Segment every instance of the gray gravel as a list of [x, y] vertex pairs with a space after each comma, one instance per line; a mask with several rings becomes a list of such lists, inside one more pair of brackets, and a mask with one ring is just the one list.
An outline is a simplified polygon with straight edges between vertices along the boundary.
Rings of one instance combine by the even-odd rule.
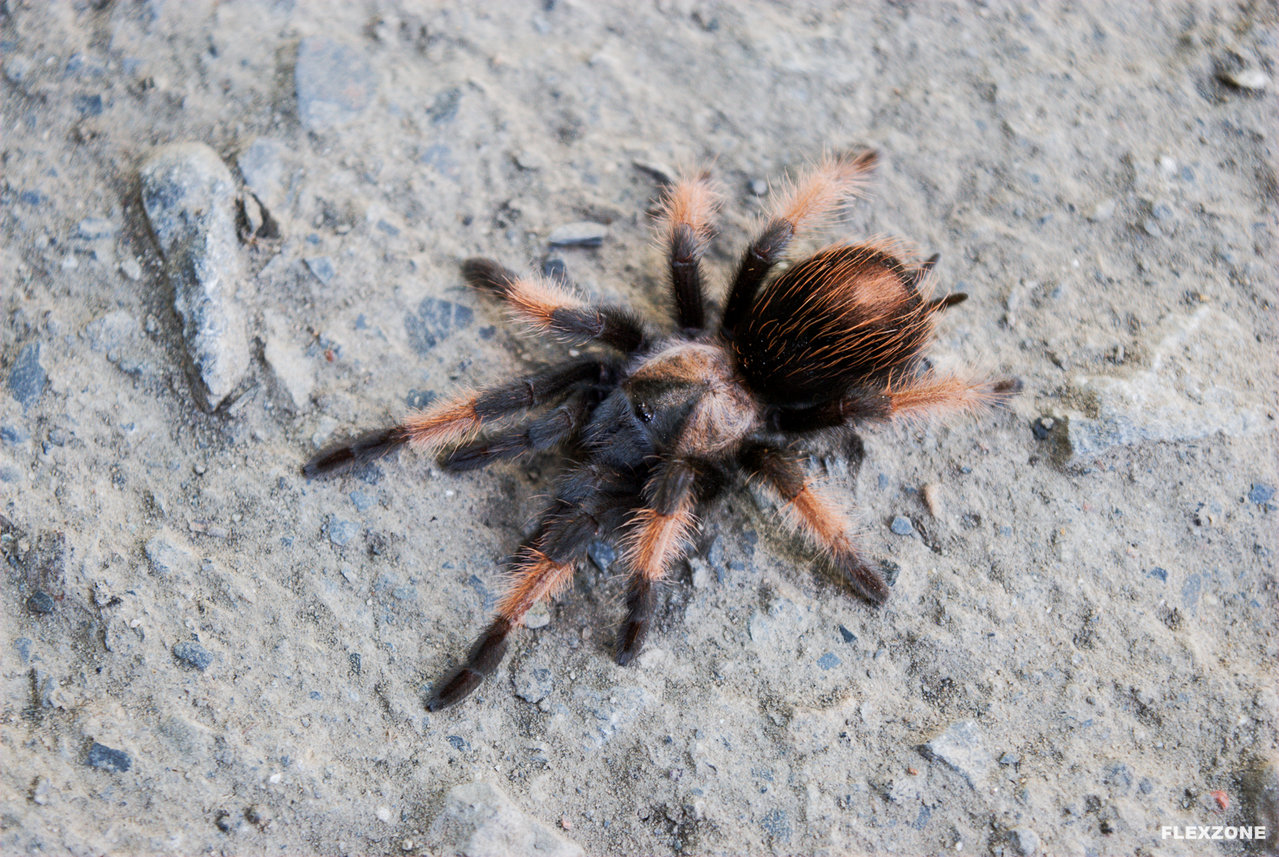
[[[1163, 826], [1275, 824], [1279, 537], [1276, 333], [1276, 17], [1272, 4], [615, 3], [139, 2], [0, 4], [0, 624], [2, 853], [336, 853], [847, 854], [1244, 854], [1244, 845], [1163, 839]], [[627, 669], [609, 657], [626, 592], [616, 546], [594, 545], [565, 594], [513, 640], [506, 663], [462, 706], [432, 715], [424, 709], [431, 685], [467, 651], [501, 592], [500, 568], [545, 500], [558, 464], [545, 456], [452, 477], [410, 451], [334, 480], [306, 482], [298, 468], [317, 449], [461, 388], [508, 380], [565, 349], [512, 329], [499, 306], [463, 286], [457, 265], [476, 253], [559, 278], [664, 325], [670, 297], [649, 214], [673, 173], [708, 166], [725, 193], [706, 267], [716, 302], [773, 188], [824, 152], [862, 144], [882, 154], [866, 198], [798, 246], [886, 233], [940, 256], [937, 288], [971, 296], [946, 314], [930, 357], [938, 368], [1020, 376], [1026, 390], [1008, 411], [864, 430], [861, 444], [818, 441], [810, 471], [857, 520], [863, 551], [893, 582], [883, 610], [846, 598], [780, 523], [774, 502], [730, 483], [698, 546], [703, 555], [664, 584], [647, 650]]]

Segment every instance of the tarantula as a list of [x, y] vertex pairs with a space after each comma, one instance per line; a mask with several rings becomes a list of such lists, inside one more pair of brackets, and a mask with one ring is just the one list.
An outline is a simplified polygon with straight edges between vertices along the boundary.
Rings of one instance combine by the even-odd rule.
[[[656, 334], [626, 310], [581, 299], [566, 280], [520, 275], [488, 259], [468, 259], [461, 268], [466, 281], [505, 300], [516, 320], [571, 345], [599, 344], [611, 350], [565, 361], [514, 381], [454, 396], [407, 416], [402, 423], [323, 451], [303, 467], [308, 478], [372, 460], [402, 445], [442, 452], [439, 463], [447, 471], [466, 471], [533, 451], [560, 450], [570, 463], [533, 534], [509, 560], [510, 582], [493, 619], [462, 666], [435, 687], [427, 706], [432, 712], [459, 702], [495, 670], [505, 653], [509, 636], [533, 605], [566, 586], [592, 539], [618, 537], [629, 578], [625, 619], [617, 639], [616, 662], [624, 666], [637, 656], [654, 615], [656, 587], [685, 553], [701, 512], [723, 481], [737, 470], [771, 488], [851, 591], [876, 606], [890, 594], [884, 579], [859, 556], [850, 525], [831, 499], [807, 478], [791, 440], [861, 423], [946, 410], [972, 410], [1004, 403], [1021, 388], [1016, 379], [984, 380], [935, 373], [923, 358], [938, 312], [967, 298], [962, 292], [932, 299], [929, 292], [936, 255], [921, 263], [906, 261], [897, 245], [884, 241], [829, 246], [768, 280], [798, 230], [826, 219], [859, 190], [877, 158], [870, 150], [827, 159], [772, 201], [766, 220], [740, 260], [717, 324], [709, 323], [701, 265], [720, 198], [707, 175], [685, 178], [666, 191], [660, 211], [677, 331]], [[545, 411], [502, 430], [480, 435], [496, 420], [540, 407]]]

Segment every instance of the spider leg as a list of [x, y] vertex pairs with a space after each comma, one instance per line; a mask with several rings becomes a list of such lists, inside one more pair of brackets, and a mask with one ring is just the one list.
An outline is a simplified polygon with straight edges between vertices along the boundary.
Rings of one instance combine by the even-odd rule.
[[526, 422], [506, 432], [482, 438], [455, 448], [442, 455], [438, 462], [445, 471], [460, 472], [482, 468], [496, 461], [515, 458], [527, 452], [548, 450], [566, 443], [580, 427], [587, 414], [586, 403], [578, 396], [572, 400], [537, 418]]
[[541, 404], [575, 386], [600, 379], [602, 374], [609, 371], [609, 365], [597, 359], [582, 359], [563, 363], [517, 380], [481, 391], [463, 393], [408, 415], [401, 424], [363, 435], [352, 441], [327, 448], [304, 465], [303, 474], [309, 478], [339, 471], [374, 460], [407, 443], [424, 450], [435, 449], [475, 433], [488, 421]]
[[620, 522], [626, 508], [634, 503], [637, 486], [631, 476], [615, 469], [596, 465], [585, 465], [573, 471], [563, 482], [555, 500], [543, 517], [539, 531], [522, 545], [511, 564], [510, 586], [500, 602], [495, 618], [474, 645], [466, 662], [438, 686], [427, 704], [428, 711], [436, 711], [455, 704], [474, 690], [500, 663], [506, 651], [508, 634], [522, 624], [525, 614], [541, 599], [552, 596], [571, 580], [574, 567], [584, 554], [591, 540], [601, 532], [609, 532]]
[[627, 615], [618, 636], [616, 661], [620, 666], [630, 663], [639, 652], [649, 629], [656, 602], [655, 584], [667, 575], [671, 567], [684, 553], [696, 525], [695, 515], [697, 471], [688, 459], [674, 458], [659, 464], [644, 489], [644, 505], [635, 513], [624, 541], [624, 557], [631, 574], [627, 599]]
[[497, 668], [506, 653], [508, 634], [522, 622], [525, 613], [541, 598], [553, 595], [571, 579], [574, 563], [556, 563], [531, 544], [525, 544], [511, 567], [514, 585], [500, 603], [497, 616], [473, 646], [466, 662], [435, 690], [426, 707], [433, 712], [455, 704], [469, 694]]
[[854, 547], [850, 525], [827, 496], [807, 479], [797, 460], [785, 451], [770, 445], [760, 443], [748, 446], [741, 454], [741, 463], [751, 475], [768, 484], [787, 505], [796, 522], [828, 556], [841, 578], [855, 593], [875, 606], [881, 605], [888, 597], [889, 589], [882, 577], [862, 560]]
[[940, 376], [928, 370], [922, 377], [896, 380], [877, 392], [856, 387], [840, 398], [806, 408], [795, 409], [775, 408], [767, 414], [767, 423], [772, 430], [787, 433], [803, 433], [873, 420], [882, 420], [897, 417], [920, 417], [948, 411], [976, 411], [991, 407], [1005, 406], [1022, 388], [1021, 380], [1014, 378], [975, 381], [953, 376]]
[[920, 417], [952, 411], [970, 412], [998, 406], [1006, 406], [1011, 399], [1022, 390], [1022, 382], [1016, 378], [972, 380], [950, 375], [938, 375], [931, 371], [918, 378], [903, 378], [889, 384], [882, 393], [888, 404], [888, 415], [892, 417]]
[[704, 174], [695, 177], [685, 178], [668, 191], [662, 201], [660, 218], [665, 236], [672, 289], [675, 303], [675, 321], [685, 332], [698, 333], [705, 327], [704, 295], [700, 260], [705, 252], [711, 231], [711, 218], [719, 203], [718, 196], [708, 177]]
[[491, 260], [471, 257], [462, 264], [463, 277], [473, 286], [496, 294], [507, 302], [515, 318], [539, 332], [547, 333], [564, 342], [580, 345], [599, 341], [626, 354], [633, 353], [645, 344], [646, 338], [642, 325], [632, 313], [619, 307], [589, 303], [583, 300], [566, 285], [555, 280], [536, 275], [522, 276]]
[[803, 227], [822, 221], [834, 213], [842, 201], [859, 190], [867, 174], [878, 160], [874, 151], [864, 150], [843, 157], [829, 158], [770, 204], [769, 219], [748, 247], [737, 270], [721, 320], [721, 332], [730, 339], [736, 327], [741, 321], [768, 273], [783, 256], [795, 233]]

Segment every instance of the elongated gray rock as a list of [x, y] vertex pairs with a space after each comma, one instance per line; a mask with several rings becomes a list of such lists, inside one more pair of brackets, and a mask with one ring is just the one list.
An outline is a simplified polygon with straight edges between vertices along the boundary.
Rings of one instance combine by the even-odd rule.
[[192, 368], [194, 393], [200, 406], [209, 412], [217, 408], [239, 383], [248, 366], [249, 351], [243, 311], [237, 303], [236, 290], [242, 276], [242, 265], [235, 233], [234, 212], [235, 187], [229, 170], [213, 150], [202, 143], [179, 143], [160, 147], [147, 158], [141, 169], [142, 199], [148, 220], [166, 264], [166, 272], [174, 290], [174, 306], [183, 324], [183, 336]]

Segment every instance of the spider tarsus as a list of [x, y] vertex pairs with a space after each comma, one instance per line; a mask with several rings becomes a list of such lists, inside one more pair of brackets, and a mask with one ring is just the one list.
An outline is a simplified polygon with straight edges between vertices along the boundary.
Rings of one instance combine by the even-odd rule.
[[407, 441], [408, 437], [402, 426], [394, 426], [390, 428], [367, 433], [350, 442], [329, 447], [308, 461], [302, 468], [303, 474], [307, 479], [335, 474], [380, 458]]
[[1001, 397], [1001, 403], [1006, 404], [1008, 400], [1022, 392], [1024, 385], [1020, 378], [1006, 378], [995, 382], [992, 386], [992, 392]]
[[928, 302], [927, 307], [930, 312], [937, 312], [962, 303], [968, 299], [969, 295], [963, 292], [956, 292]]
[[472, 670], [463, 668], [453, 675], [432, 697], [426, 704], [427, 711], [436, 712], [453, 705], [459, 702], [471, 693], [483, 680], [485, 676]]
[[879, 159], [879, 155], [876, 150], [869, 148], [851, 149], [846, 156], [849, 160], [849, 165], [854, 168], [861, 170], [870, 170], [877, 166]]
[[467, 259], [462, 263], [461, 268], [464, 279], [472, 286], [476, 288], [500, 294], [505, 292], [511, 284], [518, 280], [517, 274], [499, 263], [483, 257], [473, 257]]
[[643, 643], [649, 629], [656, 601], [656, 592], [650, 582], [642, 578], [637, 578], [633, 583], [627, 597], [628, 614], [619, 633], [615, 661], [620, 666], [625, 666], [632, 662], [642, 649]]
[[489, 675], [497, 668], [506, 653], [508, 636], [513, 625], [499, 615], [474, 645], [468, 661], [447, 680], [433, 695], [426, 705], [428, 710], [434, 712], [455, 704], [468, 695]]
[[885, 603], [890, 593], [889, 586], [882, 576], [859, 558], [853, 557], [839, 564], [844, 581], [857, 595], [875, 607], [880, 607]]

